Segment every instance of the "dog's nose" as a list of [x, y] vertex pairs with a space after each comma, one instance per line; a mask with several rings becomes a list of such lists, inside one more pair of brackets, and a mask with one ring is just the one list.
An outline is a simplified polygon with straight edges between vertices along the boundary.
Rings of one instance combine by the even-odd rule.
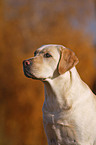
[[31, 64], [30, 60], [24, 60], [23, 63], [25, 66], [29, 66]]

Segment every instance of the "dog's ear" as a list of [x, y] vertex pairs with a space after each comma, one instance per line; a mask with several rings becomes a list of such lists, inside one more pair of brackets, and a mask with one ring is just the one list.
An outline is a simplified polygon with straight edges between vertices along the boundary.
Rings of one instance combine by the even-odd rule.
[[77, 64], [79, 61], [77, 57], [74, 52], [69, 49], [65, 48], [61, 48], [60, 53], [61, 51], [61, 56], [58, 68], [59, 74], [62, 74], [69, 70], [76, 65], [77, 65]]

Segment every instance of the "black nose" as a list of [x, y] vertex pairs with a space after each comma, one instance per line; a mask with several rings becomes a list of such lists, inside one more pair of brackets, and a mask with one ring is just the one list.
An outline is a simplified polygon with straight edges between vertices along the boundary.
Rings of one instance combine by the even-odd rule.
[[31, 61], [29, 60], [24, 60], [23, 62], [24, 66], [29, 66], [31, 63]]

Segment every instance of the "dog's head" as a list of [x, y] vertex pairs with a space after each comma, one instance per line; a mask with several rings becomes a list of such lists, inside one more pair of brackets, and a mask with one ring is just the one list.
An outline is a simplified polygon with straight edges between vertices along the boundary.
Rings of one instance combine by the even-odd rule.
[[71, 69], [73, 67], [78, 63], [78, 59], [75, 54], [74, 52], [69, 49], [64, 47], [65, 46], [59, 45], [49, 44], [51, 45], [45, 45], [37, 49], [34, 54], [34, 57], [31, 58], [23, 61], [24, 74], [28, 77], [31, 78], [36, 79], [40, 79], [45, 80], [47, 78], [53, 78], [55, 74], [56, 77], [56, 74], [60, 75]]

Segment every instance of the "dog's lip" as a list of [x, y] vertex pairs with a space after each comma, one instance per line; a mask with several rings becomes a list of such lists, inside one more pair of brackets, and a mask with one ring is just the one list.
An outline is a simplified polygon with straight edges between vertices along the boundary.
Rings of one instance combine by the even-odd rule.
[[31, 78], [31, 74], [27, 71], [24, 71], [25, 76]]
[[32, 74], [28, 71], [29, 70], [24, 69], [24, 73], [27, 77], [32, 78], [37, 78]]

